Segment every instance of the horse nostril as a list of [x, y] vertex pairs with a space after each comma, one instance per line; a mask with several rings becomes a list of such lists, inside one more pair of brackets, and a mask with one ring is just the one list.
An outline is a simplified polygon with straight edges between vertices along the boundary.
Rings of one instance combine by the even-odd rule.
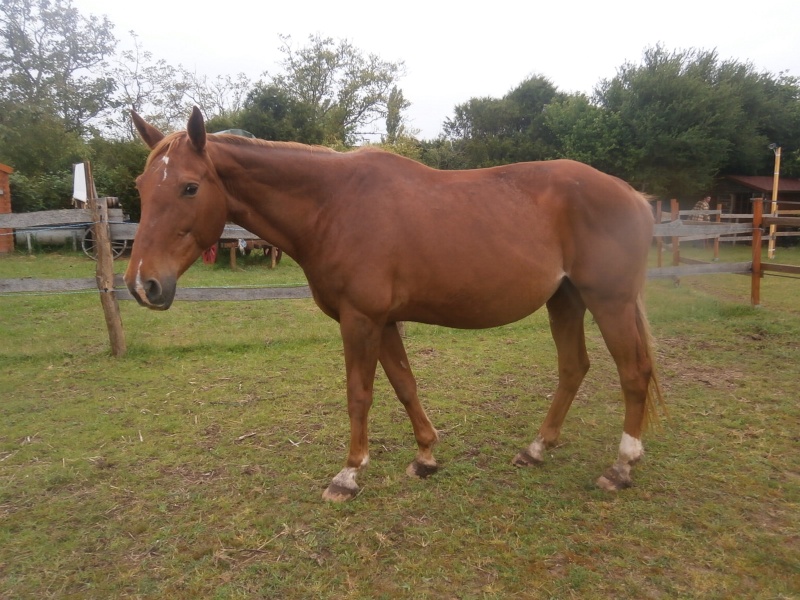
[[162, 310], [167, 310], [171, 305], [175, 295], [176, 287], [176, 277], [170, 275], [146, 278], [142, 278], [140, 272], [136, 272], [135, 276], [132, 281], [126, 280], [129, 290], [134, 298], [138, 301], [140, 305], [153, 309]]
[[157, 304], [162, 298], [162, 287], [159, 281], [155, 279], [148, 279], [143, 282], [143, 288], [148, 300], [152, 303]]

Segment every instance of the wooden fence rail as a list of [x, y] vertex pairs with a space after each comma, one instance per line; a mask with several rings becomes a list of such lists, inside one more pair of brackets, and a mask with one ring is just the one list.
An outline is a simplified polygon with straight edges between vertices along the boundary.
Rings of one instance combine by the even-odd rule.
[[[40, 211], [29, 213], [18, 213], [0, 214], [0, 229], [16, 229], [18, 233], [29, 233], [34, 234], [47, 229], [78, 226], [90, 227], [94, 221], [90, 209], [65, 209], [63, 210]], [[108, 209], [108, 220], [112, 240], [125, 240], [130, 241], [134, 239], [139, 223], [124, 222], [122, 209]], [[259, 236], [237, 225], [227, 224], [224, 229], [221, 238], [257, 240]], [[98, 201], [102, 203], [103, 199], [99, 197]]]
[[[297, 286], [243, 288], [239, 287], [199, 288], [179, 287], [176, 292], [176, 299], [184, 301], [238, 301], [272, 299], [295, 299], [312, 297], [308, 285], [295, 285]], [[10, 278], [0, 280], [0, 294], [30, 293], [34, 294], [39, 293], [45, 294], [62, 292], [67, 293], [97, 291], [96, 278], [56, 279]], [[119, 300], [133, 300], [124, 283], [121, 275], [115, 275], [114, 280], [114, 289]]]
[[[231, 301], [297, 298], [308, 298], [312, 296], [307, 285], [271, 288], [178, 288], [175, 298], [185, 301]], [[26, 213], [0, 214], [0, 227], [33, 233], [47, 229], [78, 225], [88, 227], [95, 223], [90, 209], [67, 209]], [[10, 278], [0, 280], [0, 294], [29, 293], [68, 293], [97, 290], [96, 278], [56, 279]], [[122, 209], [108, 209], [108, 225], [111, 240], [133, 240], [139, 223], [123, 222]], [[226, 224], [221, 239], [259, 240], [259, 236], [237, 225]], [[132, 300], [133, 298], [127, 290], [121, 276], [114, 277], [114, 290], [119, 300]], [[104, 199], [100, 198], [98, 203], [102, 205]]]

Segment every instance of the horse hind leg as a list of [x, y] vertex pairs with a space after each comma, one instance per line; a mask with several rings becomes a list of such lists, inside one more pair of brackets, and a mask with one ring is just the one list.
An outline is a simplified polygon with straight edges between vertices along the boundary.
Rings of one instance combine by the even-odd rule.
[[409, 476], [420, 478], [426, 478], [437, 471], [438, 465], [431, 451], [438, 440], [438, 434], [428, 418], [419, 400], [415, 378], [411, 370], [405, 349], [396, 324], [391, 322], [384, 327], [379, 358], [381, 364], [400, 401], [403, 405], [410, 419], [418, 447], [416, 458], [410, 463], [406, 471]]
[[653, 372], [652, 355], [648, 325], [640, 299], [621, 303], [603, 303], [590, 307], [608, 348], [617, 366], [625, 404], [625, 414], [617, 461], [598, 478], [597, 485], [605, 490], [614, 491], [632, 486], [631, 473], [632, 467], [644, 456], [644, 450], [641, 440], [652, 406], [651, 384], [655, 384], [655, 396], [660, 397]]
[[547, 302], [551, 332], [556, 345], [558, 358], [558, 384], [552, 403], [535, 439], [531, 444], [516, 455], [512, 462], [516, 466], [526, 466], [543, 463], [545, 450], [556, 445], [565, 418], [590, 365], [585, 343], [584, 322], [586, 307], [574, 285], [566, 278], [554, 295]]

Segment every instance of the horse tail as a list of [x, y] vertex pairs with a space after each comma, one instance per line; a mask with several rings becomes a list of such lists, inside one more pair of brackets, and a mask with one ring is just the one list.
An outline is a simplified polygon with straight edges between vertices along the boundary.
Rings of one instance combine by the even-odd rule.
[[641, 293], [636, 302], [636, 322], [639, 335], [645, 346], [646, 358], [650, 365], [650, 372], [645, 401], [645, 411], [643, 425], [643, 429], [646, 429], [649, 423], [654, 423], [658, 422], [659, 412], [667, 414], [666, 404], [661, 391], [657, 374], [653, 340]]

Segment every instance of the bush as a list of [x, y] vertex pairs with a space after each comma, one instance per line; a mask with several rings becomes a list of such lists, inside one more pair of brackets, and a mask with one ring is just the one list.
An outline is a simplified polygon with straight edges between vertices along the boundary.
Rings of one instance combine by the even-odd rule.
[[89, 141], [92, 152], [92, 169], [96, 188], [100, 196], [111, 196], [119, 198], [122, 208], [132, 221], [138, 222], [141, 214], [140, 199], [135, 183], [135, 178], [142, 172], [149, 150], [144, 144], [137, 140], [133, 141], [110, 141], [99, 137]]
[[71, 207], [72, 189], [72, 173], [68, 171], [61, 173], [44, 173], [31, 176], [27, 176], [19, 172], [12, 173], [10, 177], [10, 187], [13, 212], [17, 213], [37, 211], [62, 209]]

